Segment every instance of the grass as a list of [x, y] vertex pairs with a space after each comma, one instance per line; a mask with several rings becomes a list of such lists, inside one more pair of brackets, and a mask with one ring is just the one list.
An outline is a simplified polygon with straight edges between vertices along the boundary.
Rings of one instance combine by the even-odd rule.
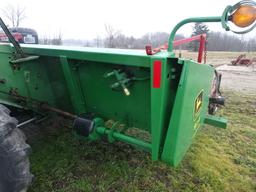
[[76, 140], [67, 128], [59, 129], [56, 134], [48, 134], [31, 143], [34, 152], [31, 154], [31, 163], [32, 171], [35, 176], [35, 180], [28, 192], [46, 191], [67, 192], [99, 191], [105, 192], [120, 191], [124, 192], [141, 191], [150, 191], [154, 192], [171, 191], [228, 191], [236, 191], [243, 192], [256, 191], [256, 104], [255, 95], [243, 95], [234, 92], [226, 91], [227, 101], [226, 107], [221, 114], [227, 117], [229, 121], [228, 129], [223, 130], [208, 126], [205, 126], [198, 134], [194, 142], [182, 163], [178, 168], [172, 168], [161, 162], [152, 162], [148, 153], [135, 149], [128, 145], [120, 143], [111, 144], [101, 141], [91, 143]]

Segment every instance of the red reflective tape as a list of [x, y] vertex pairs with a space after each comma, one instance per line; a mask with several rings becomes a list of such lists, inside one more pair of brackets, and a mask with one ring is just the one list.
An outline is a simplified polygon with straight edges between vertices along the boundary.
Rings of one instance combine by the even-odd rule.
[[161, 76], [162, 66], [162, 62], [160, 60], [156, 60], [155, 62], [154, 60], [153, 67], [153, 88], [160, 88], [161, 86]]

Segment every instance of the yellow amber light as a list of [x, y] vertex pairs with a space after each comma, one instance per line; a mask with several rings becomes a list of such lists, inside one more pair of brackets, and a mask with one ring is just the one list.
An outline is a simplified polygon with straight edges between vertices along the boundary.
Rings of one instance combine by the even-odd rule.
[[232, 14], [232, 18], [231, 21], [237, 26], [242, 28], [250, 26], [256, 19], [256, 8], [252, 6], [247, 6], [245, 5], [240, 7]]

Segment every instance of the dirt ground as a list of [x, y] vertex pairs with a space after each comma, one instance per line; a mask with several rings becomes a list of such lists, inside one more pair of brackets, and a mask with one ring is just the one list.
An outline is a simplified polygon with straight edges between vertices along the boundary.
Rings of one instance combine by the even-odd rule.
[[[243, 66], [232, 66], [230, 65], [232, 60], [235, 60], [238, 56], [242, 54], [246, 54], [246, 58], [251, 58], [256, 57], [256, 53], [254, 52], [249, 53], [235, 52], [216, 52], [210, 51], [206, 53], [207, 57], [207, 64], [210, 64], [216, 67], [216, 68], [222, 75], [222, 81], [221, 86], [223, 89], [249, 93], [256, 94], [256, 63], [252, 66], [247, 67]], [[197, 58], [197, 53], [194, 52], [182, 51], [181, 52], [182, 57], [196, 60]], [[180, 51], [176, 51], [176, 55], [178, 55]]]
[[227, 89], [235, 90], [241, 92], [252, 93], [256, 94], [256, 66], [253, 68], [252, 66], [248, 67], [240, 66], [235, 66], [223, 65], [216, 68], [222, 75], [222, 85], [221, 83], [222, 88]]
[[[256, 57], [256, 52], [249, 52], [251, 53], [245, 52], [223, 52], [211, 51], [207, 51], [206, 54], [206, 63], [216, 66], [225, 65], [226, 63], [226, 65], [230, 64], [232, 60], [235, 60], [238, 56], [242, 54], [246, 54], [246, 58], [251, 58]], [[181, 50], [181, 56], [185, 58], [196, 60], [198, 55], [197, 52], [191, 52], [183, 50]], [[180, 51], [176, 50], [175, 52], [177, 56], [179, 55]]]

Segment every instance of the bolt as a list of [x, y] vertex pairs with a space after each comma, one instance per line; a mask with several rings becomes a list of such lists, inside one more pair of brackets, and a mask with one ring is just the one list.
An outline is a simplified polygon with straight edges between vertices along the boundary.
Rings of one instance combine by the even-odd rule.
[[6, 79], [0, 79], [0, 83], [3, 84], [7, 83], [6, 82]]
[[124, 88], [124, 92], [126, 96], [129, 96], [130, 95], [130, 91], [126, 88]]
[[172, 67], [171, 72], [176, 72], [176, 70], [177, 69], [173, 68]]

